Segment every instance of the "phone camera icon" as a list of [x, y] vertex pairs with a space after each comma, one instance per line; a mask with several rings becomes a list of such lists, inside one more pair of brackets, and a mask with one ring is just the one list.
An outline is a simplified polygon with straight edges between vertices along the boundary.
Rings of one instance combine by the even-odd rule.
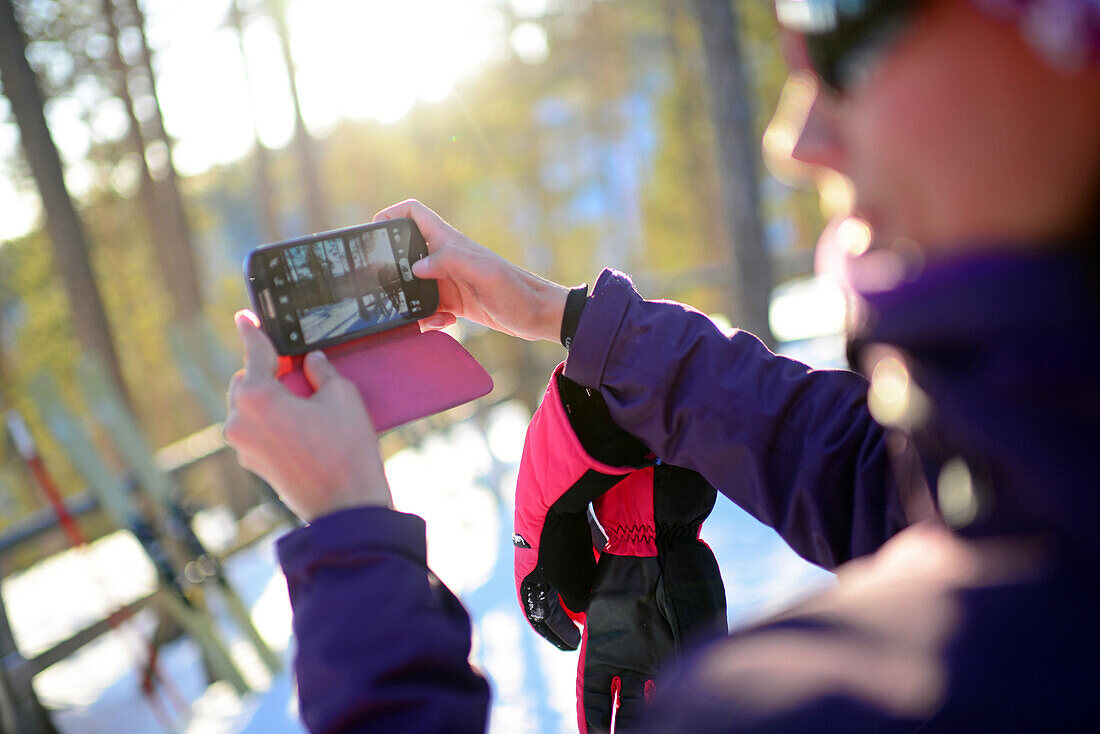
[[299, 341], [299, 336], [297, 332], [290, 332], [289, 337], [290, 341], [295, 342]]

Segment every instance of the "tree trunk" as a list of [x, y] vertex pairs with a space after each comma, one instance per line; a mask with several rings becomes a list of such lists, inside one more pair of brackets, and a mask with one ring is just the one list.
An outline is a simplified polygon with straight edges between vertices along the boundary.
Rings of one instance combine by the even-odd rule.
[[732, 242], [733, 287], [730, 315], [735, 324], [753, 333], [770, 346], [775, 345], [768, 321], [768, 300], [772, 285], [772, 271], [770, 259], [764, 248], [758, 175], [760, 146], [755, 133], [751, 103], [752, 93], [741, 51], [739, 19], [730, 0], [693, 0], [693, 6], [701, 31], [718, 153], [723, 205]]
[[254, 151], [255, 159], [255, 180], [257, 203], [257, 211], [262, 239], [270, 244], [280, 239], [280, 232], [274, 199], [275, 189], [271, 175], [271, 152], [260, 140], [256, 121], [254, 83], [248, 69], [247, 60], [243, 37], [243, 14], [239, 6], [239, 0], [233, 0], [230, 10], [230, 23], [235, 30], [237, 36], [251, 103], [253, 129], [255, 141]]
[[[178, 316], [190, 322], [202, 316], [202, 293], [198, 262], [173, 160], [171, 141], [166, 131], [158, 96], [150, 49], [145, 32], [145, 17], [137, 0], [127, 0], [126, 9], [131, 13], [131, 26], [137, 30], [140, 41], [140, 63], [147, 77], [148, 89], [153, 114], [149, 122], [152, 129], [151, 139], [162, 141], [166, 153], [164, 171], [153, 171], [154, 179], [159, 172], [163, 176], [156, 183], [157, 196], [164, 223], [163, 242], [157, 244], [162, 250]], [[104, 0], [105, 8], [113, 3], [109, 0]]]
[[270, 150], [261, 143], [257, 134], [254, 147], [255, 163], [255, 178], [257, 190], [257, 204], [261, 235], [264, 243], [272, 243], [282, 239], [277, 210], [275, 203], [275, 188], [272, 172], [272, 155]]
[[299, 173], [305, 193], [306, 217], [307, 223], [313, 233], [332, 228], [325, 195], [323, 190], [316, 150], [316, 143], [306, 129], [301, 111], [300, 101], [296, 79], [296, 70], [293, 59], [285, 11], [285, 0], [270, 0], [271, 13], [276, 24], [286, 68], [295, 116], [294, 146], [299, 168]]
[[75, 334], [82, 347], [100, 358], [127, 405], [131, 403], [122, 375], [113, 339], [90, 263], [88, 241], [64, 181], [62, 164], [44, 115], [44, 100], [35, 75], [26, 58], [26, 39], [17, 23], [12, 0], [0, 0], [0, 79], [18, 124], [23, 149], [42, 199], [56, 267], [66, 287]]
[[723, 211], [720, 188], [713, 160], [714, 143], [699, 136], [697, 121], [703, 117], [705, 105], [695, 91], [702, 89], [704, 81], [688, 56], [680, 37], [680, 29], [694, 22], [678, 0], [664, 0], [666, 39], [676, 93], [676, 102], [674, 110], [674, 124], [682, 142], [687, 172], [694, 184], [698, 199], [697, 210], [702, 221], [702, 230], [710, 249], [702, 255], [709, 261], [725, 252], [732, 252], [733, 245], [726, 229], [728, 224]]
[[110, 44], [108, 55], [110, 68], [108, 81], [109, 87], [123, 104], [129, 123], [128, 139], [131, 149], [138, 157], [140, 172], [140, 197], [148, 226], [151, 242], [175, 316], [186, 317], [195, 315], [196, 302], [193, 283], [186, 283], [183, 278], [177, 277], [178, 257], [177, 251], [181, 246], [186, 247], [177, 228], [173, 227], [158, 195], [157, 185], [147, 160], [147, 144], [129, 87], [128, 80], [131, 69], [122, 57], [119, 48], [119, 30], [114, 15], [116, 10], [112, 0], [102, 0], [102, 12]]
[[[14, 404], [9, 386], [13, 372], [9, 363], [9, 356], [6, 350], [8, 340], [5, 331], [7, 327], [3, 314], [3, 310], [5, 306], [4, 292], [0, 289], [0, 411], [6, 410]], [[0, 448], [0, 458], [4, 455]]]

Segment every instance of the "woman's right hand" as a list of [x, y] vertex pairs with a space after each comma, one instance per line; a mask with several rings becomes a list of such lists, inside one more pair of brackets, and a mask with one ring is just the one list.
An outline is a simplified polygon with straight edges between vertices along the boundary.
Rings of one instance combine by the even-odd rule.
[[418, 201], [410, 199], [384, 209], [374, 216], [374, 221], [407, 217], [415, 222], [426, 240], [429, 255], [413, 264], [413, 272], [417, 277], [437, 280], [441, 304], [437, 313], [420, 321], [422, 330], [440, 329], [455, 322], [456, 317], [463, 317], [498, 331], [532, 341], [543, 339], [558, 342], [568, 289], [518, 267], [464, 235]]

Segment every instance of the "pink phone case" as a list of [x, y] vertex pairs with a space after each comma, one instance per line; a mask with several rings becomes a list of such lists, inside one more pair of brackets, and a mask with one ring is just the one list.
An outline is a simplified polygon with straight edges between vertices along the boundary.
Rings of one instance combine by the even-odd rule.
[[[324, 350], [337, 371], [356, 384], [376, 431], [382, 432], [420, 418], [460, 405], [489, 393], [493, 386], [492, 379], [480, 364], [452, 336], [440, 331], [421, 333], [416, 323], [334, 346]], [[278, 378], [294, 394], [306, 398], [314, 392], [302, 371], [303, 356], [280, 357]]]

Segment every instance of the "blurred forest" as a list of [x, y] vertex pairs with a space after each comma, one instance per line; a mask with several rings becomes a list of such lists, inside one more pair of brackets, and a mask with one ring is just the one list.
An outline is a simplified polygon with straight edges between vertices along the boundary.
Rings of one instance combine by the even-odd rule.
[[[643, 296], [679, 299], [740, 324], [750, 320], [737, 296], [740, 248], [724, 187], [731, 172], [721, 146], [740, 135], [753, 146], [749, 175], [761, 220], [756, 238], [770, 266], [762, 290], [809, 270], [821, 217], [816, 198], [790, 189], [763, 169], [758, 146], [785, 77], [770, 0], [677, 2], [673, 0], [495, 0], [475, 3], [489, 17], [497, 48], [436, 101], [418, 101], [395, 120], [348, 116], [326, 126], [307, 125], [311, 76], [294, 73], [309, 48], [295, 43], [295, 18], [315, 11], [305, 0], [219, 0], [219, 38], [241, 39], [250, 27], [268, 29], [279, 41], [284, 63], [261, 81], [249, 66], [249, 83], [282, 83], [293, 102], [290, 138], [273, 147], [256, 140], [244, 157], [183, 175], [174, 164], [173, 107], [158, 95], [159, 55], [172, 30], [157, 18], [168, 0], [3, 0], [19, 21], [54, 139], [82, 125], [83, 150], [61, 156], [77, 229], [62, 230], [64, 202], [50, 202], [21, 130], [9, 36], [0, 103], [0, 180], [16, 195], [0, 200], [0, 218], [7, 223], [28, 218], [10, 202], [43, 202], [28, 231], [8, 234], [0, 244], [0, 404], [21, 410], [68, 494], [81, 485], [39, 422], [26, 387], [42, 369], [57, 375], [65, 400], [85, 410], [73, 373], [80, 353], [98, 349], [88, 320], [97, 298], [102, 306], [122, 385], [151, 446], [162, 448], [213, 422], [181, 372], [171, 344], [172, 332], [204, 323], [231, 360], [239, 359], [230, 315], [248, 304], [240, 267], [246, 251], [263, 242], [366, 221], [381, 207], [414, 195], [475, 239], [530, 269], [562, 283], [593, 282], [603, 266], [633, 273]], [[462, 336], [504, 389], [534, 400], [562, 351], [556, 346], [519, 343], [466, 326]], [[731, 37], [746, 89], [747, 130], [715, 129], [714, 93], [707, 80], [726, 45], [705, 43], [703, 28]], [[0, 528], [44, 507], [8, 445], [0, 463]], [[332, 68], [330, 84], [352, 97], [373, 95], [370, 70]], [[188, 491], [208, 502], [222, 502], [219, 484], [233, 467], [220, 466], [188, 478]], [[405, 34], [410, 52], [419, 53], [416, 26], [362, 28], [364, 44], [376, 33]], [[84, 256], [90, 264], [95, 290], [70, 270]], [[716, 9], [740, 24], [716, 29], [705, 20]], [[359, 2], [357, 18], [395, 2]], [[380, 73], [401, 79], [403, 62], [397, 59]], [[224, 114], [212, 100], [204, 115]], [[68, 255], [56, 240], [70, 238]]]

